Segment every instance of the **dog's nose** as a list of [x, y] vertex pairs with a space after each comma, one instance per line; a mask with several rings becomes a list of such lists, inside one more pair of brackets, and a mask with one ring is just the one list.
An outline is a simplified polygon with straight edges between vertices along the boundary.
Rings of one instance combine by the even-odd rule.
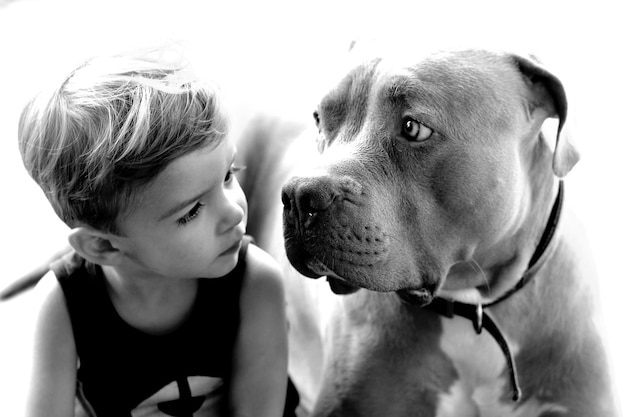
[[340, 195], [339, 188], [331, 178], [327, 177], [317, 177], [303, 178], [295, 177], [288, 181], [282, 188], [282, 200], [284, 207], [284, 212], [294, 220], [299, 219], [302, 223], [314, 217], [320, 212], [327, 210]]

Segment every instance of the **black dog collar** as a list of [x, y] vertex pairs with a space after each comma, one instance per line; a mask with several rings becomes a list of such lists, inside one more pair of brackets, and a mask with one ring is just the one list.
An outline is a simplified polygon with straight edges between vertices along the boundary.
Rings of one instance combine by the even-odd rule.
[[507, 361], [513, 401], [518, 402], [522, 395], [517, 376], [516, 365], [505, 337], [499, 329], [495, 321], [486, 313], [484, 309], [500, 303], [505, 300], [524, 287], [533, 277], [545, 258], [546, 251], [555, 233], [559, 220], [563, 203], [564, 184], [560, 179], [558, 193], [545, 229], [525, 272], [515, 286], [493, 302], [475, 305], [455, 301], [440, 297], [435, 297], [432, 302], [423, 308], [449, 318], [460, 316], [471, 320], [477, 335], [484, 329], [493, 337], [500, 347]]

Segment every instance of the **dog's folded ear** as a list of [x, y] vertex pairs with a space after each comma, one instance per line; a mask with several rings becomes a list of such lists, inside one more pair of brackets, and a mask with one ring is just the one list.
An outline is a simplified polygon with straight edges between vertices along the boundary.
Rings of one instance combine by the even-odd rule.
[[579, 152], [563, 133], [562, 130], [566, 120], [568, 107], [567, 100], [564, 88], [559, 78], [546, 69], [535, 59], [514, 55], [513, 58], [519, 69], [528, 82], [532, 94], [531, 111], [541, 109], [547, 112], [546, 117], [557, 117], [559, 121], [552, 165], [553, 171], [558, 177], [563, 177], [570, 171], [580, 158]]

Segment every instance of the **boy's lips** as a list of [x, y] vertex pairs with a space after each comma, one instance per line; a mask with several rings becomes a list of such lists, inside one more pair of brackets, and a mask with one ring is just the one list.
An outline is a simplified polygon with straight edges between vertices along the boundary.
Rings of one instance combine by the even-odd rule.
[[230, 255], [239, 251], [241, 244], [242, 240], [240, 238], [236, 243], [231, 246], [223, 252], [219, 256]]

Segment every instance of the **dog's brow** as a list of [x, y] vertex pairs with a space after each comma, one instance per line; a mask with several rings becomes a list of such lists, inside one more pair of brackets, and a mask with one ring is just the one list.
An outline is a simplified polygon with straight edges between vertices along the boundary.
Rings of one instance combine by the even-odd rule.
[[333, 95], [329, 95], [323, 99], [319, 106], [321, 111], [327, 113], [334, 113], [343, 109], [343, 100], [337, 96]]
[[404, 78], [398, 78], [389, 83], [383, 90], [383, 98], [394, 103], [401, 103], [406, 101], [411, 95], [411, 89], [408, 80]]

